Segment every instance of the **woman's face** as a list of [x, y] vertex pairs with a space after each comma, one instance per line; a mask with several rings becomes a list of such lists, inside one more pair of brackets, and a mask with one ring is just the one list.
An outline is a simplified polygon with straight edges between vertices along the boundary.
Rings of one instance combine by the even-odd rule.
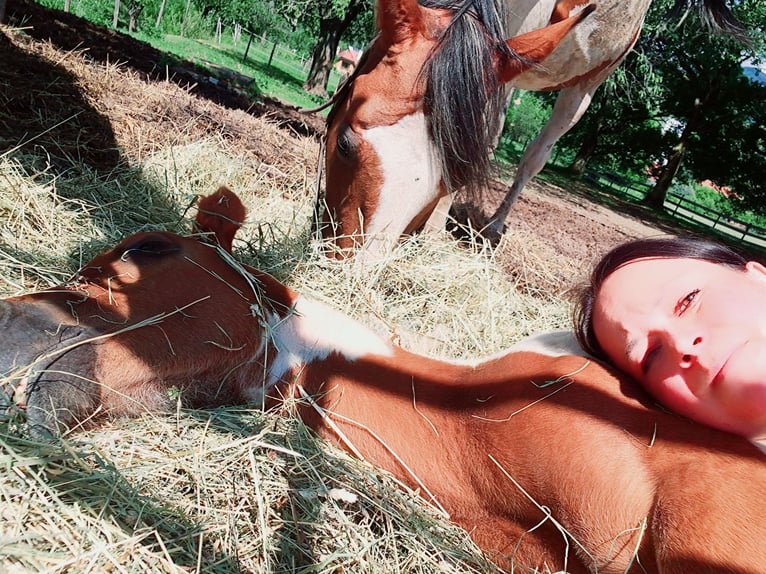
[[637, 260], [620, 267], [607, 277], [597, 295], [593, 311], [594, 332], [603, 349], [617, 367], [639, 380], [664, 405], [699, 422], [755, 438], [766, 436], [766, 268], [753, 261], [740, 270], [697, 259], [652, 258]]

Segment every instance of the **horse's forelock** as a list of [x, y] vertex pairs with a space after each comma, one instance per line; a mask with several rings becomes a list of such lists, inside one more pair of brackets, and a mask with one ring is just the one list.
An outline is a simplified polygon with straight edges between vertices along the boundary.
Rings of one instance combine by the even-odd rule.
[[495, 70], [495, 54], [498, 49], [507, 49], [502, 23], [496, 2], [490, 0], [456, 3], [443, 0], [421, 0], [421, 6], [457, 10], [451, 24], [447, 28], [422, 72], [426, 84], [424, 103], [430, 134], [438, 154], [447, 187], [453, 191], [465, 187], [469, 190], [485, 188], [491, 172], [490, 150], [498, 131], [505, 91], [499, 88]]

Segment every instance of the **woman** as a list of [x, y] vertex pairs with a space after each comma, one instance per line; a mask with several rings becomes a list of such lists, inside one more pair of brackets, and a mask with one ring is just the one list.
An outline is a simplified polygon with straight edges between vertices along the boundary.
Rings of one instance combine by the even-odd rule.
[[659, 402], [681, 414], [705, 424], [758, 440], [766, 437], [766, 267], [756, 261], [749, 261], [727, 247], [705, 240], [686, 238], [655, 238], [634, 241], [618, 246], [605, 255], [592, 271], [590, 283], [580, 291], [575, 313], [575, 329], [578, 340], [586, 351], [607, 361], [639, 381]]

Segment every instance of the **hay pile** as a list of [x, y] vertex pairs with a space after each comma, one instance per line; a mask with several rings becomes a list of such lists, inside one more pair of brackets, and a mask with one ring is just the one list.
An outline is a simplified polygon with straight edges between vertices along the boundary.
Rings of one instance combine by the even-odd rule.
[[[64, 108], [44, 121], [61, 129], [28, 134], [0, 156], [0, 295], [7, 296], [55, 285], [70, 276], [84, 262], [130, 233], [153, 227], [188, 233], [195, 199], [225, 182], [241, 196], [251, 213], [234, 248], [239, 259], [271, 272], [294, 288], [339, 308], [409, 348], [433, 355], [461, 358], [499, 351], [527, 334], [567, 326], [567, 306], [559, 299], [510, 281], [485, 247], [461, 248], [448, 236], [412, 238], [381, 262], [340, 262], [326, 259], [309, 237], [318, 143], [293, 137], [266, 121], [215, 107], [169, 84], [146, 84], [118, 66], [93, 65], [80, 53], [63, 54], [5, 29], [18, 51], [60, 68], [69, 85], [78, 85], [83, 112], [73, 118]], [[74, 433], [53, 446], [29, 442], [15, 417], [0, 419], [0, 571], [5, 572], [452, 572], [493, 572], [464, 532], [442, 521], [434, 511], [373, 469], [318, 441], [300, 422], [245, 409], [232, 408], [107, 421], [94, 430]], [[88, 113], [108, 122], [120, 160], [105, 167], [103, 154], [87, 154], [88, 137], [78, 149], [71, 124]]]

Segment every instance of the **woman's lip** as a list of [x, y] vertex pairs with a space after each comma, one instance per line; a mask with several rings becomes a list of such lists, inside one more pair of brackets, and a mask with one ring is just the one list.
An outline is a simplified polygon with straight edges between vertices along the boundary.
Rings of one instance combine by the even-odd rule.
[[710, 387], [716, 386], [722, 379], [726, 368], [732, 356], [742, 347], [747, 343], [745, 342], [735, 348], [725, 356], [724, 360], [720, 364], [717, 370], [713, 371], [716, 373], [712, 379], [710, 383]]

